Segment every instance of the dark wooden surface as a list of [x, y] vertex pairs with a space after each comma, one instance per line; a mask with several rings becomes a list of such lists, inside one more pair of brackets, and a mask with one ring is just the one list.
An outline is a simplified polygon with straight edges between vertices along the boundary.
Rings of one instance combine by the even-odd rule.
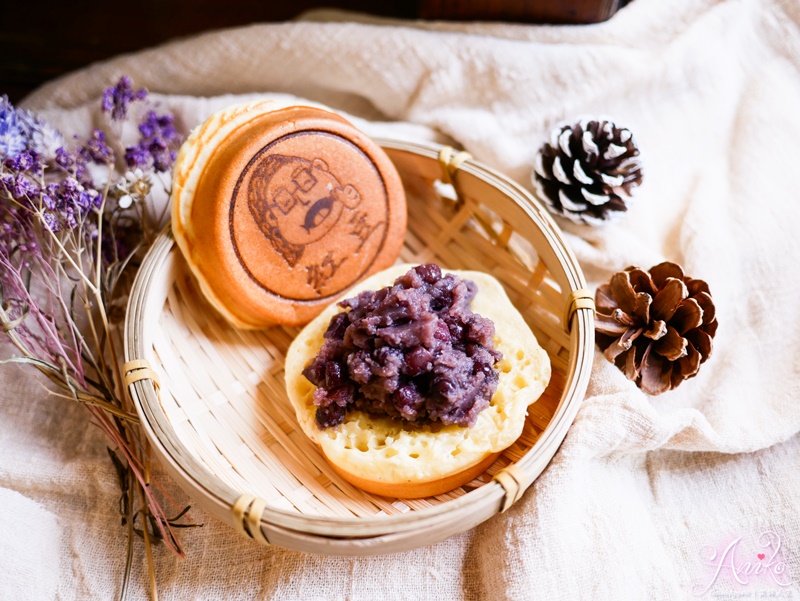
[[580, 24], [597, 23], [608, 19], [627, 0], [422, 0], [420, 7], [420, 17], [428, 19], [478, 20], [494, 20], [537, 23]]
[[[0, 5], [0, 94], [5, 93], [15, 102], [42, 83], [63, 74], [116, 55], [149, 47], [170, 40], [209, 30], [261, 22], [277, 22], [292, 19], [307, 10], [334, 4], [311, 0], [296, 0], [292, 2], [276, 2], [264, 0], [137, 0], [132, 2], [88, 0], [73, 2], [42, 0], [1, 0]], [[387, 16], [415, 18], [418, 11], [416, 2], [397, 0], [384, 0], [380, 3], [367, 0], [336, 0], [335, 4], [340, 8]]]
[[0, 94], [7, 94], [14, 103], [43, 83], [60, 75], [119, 54], [139, 50], [174, 39], [210, 30], [262, 22], [277, 22], [292, 19], [308, 9], [335, 6], [343, 9], [399, 18], [474, 19], [507, 20], [526, 22], [592, 22], [608, 18], [624, 0], [385, 0], [378, 2], [367, 0], [296, 0], [292, 2], [277, 2], [273, 0], [138, 0], [134, 2], [87, 0], [72, 2], [48, 0], [0, 0]]

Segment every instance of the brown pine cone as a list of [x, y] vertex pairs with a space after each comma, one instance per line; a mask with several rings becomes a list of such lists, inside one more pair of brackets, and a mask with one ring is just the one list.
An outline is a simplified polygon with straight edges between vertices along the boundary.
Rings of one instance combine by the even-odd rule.
[[533, 181], [539, 195], [547, 204], [551, 212], [576, 222], [597, 225], [627, 210], [626, 199], [631, 196], [633, 188], [642, 182], [642, 171], [638, 148], [630, 131], [607, 120], [583, 120], [573, 125], [562, 125], [552, 132], [550, 142], [543, 145], [536, 156]]
[[712, 353], [712, 341], [717, 329], [714, 303], [706, 282], [685, 276], [681, 267], [671, 262], [664, 262], [651, 268], [649, 272], [637, 267], [629, 267], [624, 271], [614, 274], [609, 283], [601, 285], [596, 292], [596, 341], [607, 359], [615, 364], [646, 393], [656, 395], [677, 387], [683, 380], [693, 377]]

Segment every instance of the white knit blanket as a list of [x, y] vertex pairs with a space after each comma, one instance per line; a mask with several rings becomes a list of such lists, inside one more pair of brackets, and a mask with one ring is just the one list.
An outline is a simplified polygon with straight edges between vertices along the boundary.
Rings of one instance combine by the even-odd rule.
[[[645, 178], [629, 214], [605, 228], [564, 226], [592, 289], [629, 264], [648, 268], [665, 259], [681, 263], [689, 275], [709, 282], [720, 322], [714, 352], [697, 377], [661, 397], [646, 397], [597, 351], [588, 394], [561, 450], [521, 501], [509, 511], [464, 534], [430, 547], [395, 555], [357, 559], [306, 555], [252, 544], [200, 510], [193, 513], [203, 528], [180, 533], [189, 553], [185, 562], [160, 549], [156, 557], [161, 599], [656, 599], [796, 597], [800, 590], [800, 235], [800, 4], [797, 0], [635, 0], [605, 24], [581, 27], [422, 23], [373, 20], [320, 11], [296, 22], [216, 32], [106, 62], [48, 84], [25, 101], [69, 133], [86, 134], [98, 118], [98, 93], [123, 73], [149, 88], [176, 116], [184, 133], [214, 111], [247, 95], [285, 93], [322, 102], [351, 115], [368, 134], [452, 142], [528, 187], [536, 150], [557, 123], [588, 115], [608, 116], [633, 131], [641, 149]], [[0, 371], [0, 528], [8, 535], [0, 546], [0, 596], [4, 599], [108, 599], [118, 594], [126, 537], [116, 512], [117, 484], [100, 431], [87, 427], [84, 410], [52, 397], [19, 368]], [[135, 573], [134, 597], [146, 597], [145, 576]], [[180, 503], [186, 497], [169, 484]]]

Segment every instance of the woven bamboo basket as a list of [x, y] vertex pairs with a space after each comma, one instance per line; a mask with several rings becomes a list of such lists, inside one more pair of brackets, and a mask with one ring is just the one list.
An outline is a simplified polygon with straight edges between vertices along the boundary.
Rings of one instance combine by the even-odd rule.
[[132, 290], [125, 325], [126, 375], [144, 430], [163, 465], [196, 503], [246, 536], [264, 543], [310, 552], [343, 555], [364, 555], [401, 551], [431, 544], [469, 529], [511, 506], [546, 467], [567, 433], [588, 385], [593, 352], [593, 305], [578, 264], [551, 218], [529, 193], [499, 173], [450, 149], [390, 140], [379, 140], [401, 174], [408, 198], [408, 228], [400, 261], [412, 263], [436, 262], [450, 269], [479, 269], [498, 277], [551, 359], [553, 376], [543, 396], [530, 407], [523, 434], [485, 473], [457, 490], [435, 497], [412, 500], [386, 498], [365, 493], [342, 480], [300, 430], [284, 389], [283, 359], [297, 329], [276, 327], [260, 331], [240, 331], [229, 326], [203, 299], [170, 234], [162, 234], [145, 259]]

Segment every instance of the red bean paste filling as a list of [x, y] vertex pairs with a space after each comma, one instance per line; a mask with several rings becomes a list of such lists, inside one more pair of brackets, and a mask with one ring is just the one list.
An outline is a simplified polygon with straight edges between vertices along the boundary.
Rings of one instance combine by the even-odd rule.
[[443, 276], [438, 265], [419, 265], [397, 279], [393, 285], [377, 291], [367, 291], [338, 303], [345, 310], [332, 318], [324, 337], [324, 343], [318, 354], [302, 372], [317, 388], [312, 399], [317, 407], [316, 420], [320, 427], [327, 428], [342, 423], [348, 410], [361, 410], [373, 415], [390, 417], [416, 423], [440, 422], [445, 425], [474, 426], [480, 411], [487, 407], [497, 387], [499, 377], [494, 365], [503, 357], [493, 346], [494, 325], [492, 321], [472, 312], [470, 304], [478, 289], [475, 283], [450, 274]]

